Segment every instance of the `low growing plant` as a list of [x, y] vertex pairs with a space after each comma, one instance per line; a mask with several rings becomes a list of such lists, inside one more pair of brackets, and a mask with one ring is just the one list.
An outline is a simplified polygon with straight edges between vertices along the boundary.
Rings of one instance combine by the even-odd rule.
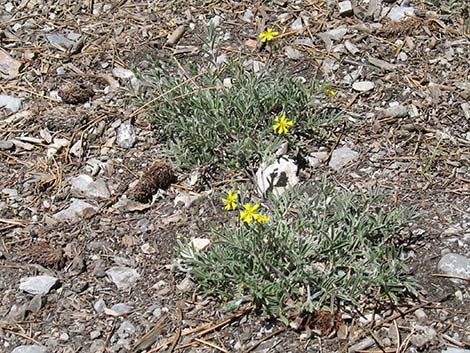
[[[415, 293], [416, 284], [408, 273], [406, 264], [400, 258], [401, 248], [395, 244], [394, 237], [417, 216], [413, 211], [386, 206], [384, 196], [377, 190], [353, 193], [345, 191], [337, 191], [325, 182], [319, 186], [304, 186], [290, 189], [278, 198], [269, 198], [264, 222], [246, 222], [242, 213], [240, 221], [215, 228], [211, 235], [214, 241], [208, 250], [198, 252], [193, 248], [181, 245], [183, 255], [181, 259], [182, 268], [191, 273], [197, 281], [199, 293], [219, 297], [234, 302], [248, 301], [266, 313], [283, 318], [293, 309], [311, 312], [329, 306], [333, 308], [346, 303], [356, 305], [368, 297], [397, 301], [404, 293]], [[235, 204], [238, 199], [224, 199], [225, 204], [231, 204], [231, 212], [242, 212]]]

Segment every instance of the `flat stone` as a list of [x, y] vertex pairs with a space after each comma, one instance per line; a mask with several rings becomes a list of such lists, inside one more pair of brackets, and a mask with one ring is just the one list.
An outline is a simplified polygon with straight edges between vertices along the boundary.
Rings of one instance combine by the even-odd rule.
[[123, 303], [119, 303], [114, 305], [111, 307], [111, 310], [115, 311], [117, 313], [122, 314], [126, 314], [130, 312], [133, 308], [133, 307], [127, 304]]
[[383, 111], [384, 118], [385, 117], [404, 117], [408, 115], [408, 109], [404, 106], [400, 104], [396, 104], [392, 105]]
[[302, 56], [302, 52], [290, 46], [286, 46], [284, 49], [287, 57], [293, 60], [297, 60], [301, 58]]
[[39, 294], [38, 294], [34, 296], [28, 304], [27, 308], [27, 311], [34, 313], [38, 313], [42, 308], [45, 302], [45, 297]]
[[83, 174], [71, 179], [71, 191], [74, 196], [90, 198], [92, 199], [97, 198], [106, 199], [111, 196], [107, 186], [104, 180], [100, 179], [94, 181], [92, 177]]
[[441, 351], [443, 353], [470, 353], [470, 350], [466, 349], [451, 347], [447, 347], [446, 349]]
[[299, 17], [292, 23], [290, 29], [293, 31], [302, 31], [303, 29], [303, 27], [302, 18]]
[[330, 159], [329, 166], [335, 170], [337, 171], [339, 170], [347, 164], [357, 158], [359, 154], [356, 152], [347, 147], [342, 147], [333, 151], [333, 152]]
[[12, 79], [16, 78], [19, 74], [19, 71], [22, 65], [21, 63], [10, 56], [6, 51], [1, 48], [0, 49], [0, 77], [4, 79]]
[[119, 337], [122, 338], [126, 338], [131, 335], [133, 335], [136, 331], [136, 329], [134, 325], [128, 321], [123, 321], [119, 328], [118, 328], [116, 332]]
[[371, 56], [368, 56], [368, 59], [369, 63], [384, 70], [391, 71], [395, 70], [397, 69], [397, 65], [389, 63], [389, 62], [379, 59], [375, 58]]
[[14, 145], [12, 141], [8, 140], [0, 140], [0, 150], [8, 150], [12, 149]]
[[95, 214], [98, 208], [82, 200], [76, 199], [72, 199], [72, 202], [69, 207], [61, 211], [60, 211], [53, 215], [53, 218], [60, 221], [66, 221], [75, 222], [85, 218], [88, 218]]
[[54, 33], [50, 33], [45, 35], [46, 38], [51, 45], [63, 51], [67, 51], [72, 49], [75, 44], [75, 41], [69, 39], [62, 35]]
[[275, 195], [280, 195], [285, 191], [287, 187], [296, 185], [300, 181], [297, 175], [298, 167], [295, 161], [286, 155], [281, 157], [274, 163], [266, 167], [262, 165], [256, 173], [256, 177], [257, 187], [260, 194], [265, 195], [271, 191]]
[[374, 82], [368, 81], [357, 81], [353, 83], [352, 88], [356, 91], [362, 92], [366, 92], [371, 90], [374, 89], [375, 85]]
[[11, 353], [47, 353], [47, 350], [44, 348], [40, 346], [36, 345], [21, 345], [23, 346], [19, 346], [12, 350]]
[[409, 16], [414, 16], [415, 14], [415, 10], [413, 7], [409, 7], [400, 6], [396, 7], [392, 7], [388, 13], [387, 16], [390, 20], [395, 21], [400, 21], [408, 17]]
[[117, 266], [118, 267], [113, 267], [107, 270], [106, 273], [110, 278], [111, 280], [119, 289], [124, 290], [128, 289], [134, 286], [134, 285], [140, 277], [140, 276], [136, 270], [132, 268]]
[[210, 239], [206, 238], [192, 238], [189, 244], [189, 246], [193, 246], [196, 251], [200, 251], [206, 248], [211, 243]]
[[338, 3], [339, 12], [341, 16], [349, 16], [353, 15], [353, 7], [351, 1], [342, 1]]
[[19, 288], [21, 290], [34, 295], [43, 295], [48, 294], [51, 289], [58, 283], [58, 279], [54, 277], [46, 275], [40, 275], [42, 276], [37, 276], [21, 278]]
[[348, 40], [347, 39], [344, 43], [346, 50], [353, 55], [355, 55], [360, 51], [357, 46], [350, 41]]
[[[445, 274], [463, 277], [470, 278], [470, 259], [464, 256], [454, 253], [448, 253], [442, 257], [437, 266], [439, 271]], [[457, 279], [450, 279], [455, 283], [465, 283], [463, 280]]]
[[6, 109], [11, 112], [15, 112], [19, 110], [21, 108], [22, 100], [19, 98], [2, 94], [1, 96], [0, 94], [0, 108], [4, 107]]

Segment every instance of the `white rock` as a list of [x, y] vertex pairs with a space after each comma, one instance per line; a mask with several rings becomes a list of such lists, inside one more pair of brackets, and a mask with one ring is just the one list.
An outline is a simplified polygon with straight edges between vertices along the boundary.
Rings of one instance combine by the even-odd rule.
[[134, 285], [140, 277], [139, 273], [135, 269], [126, 267], [113, 267], [106, 271], [106, 273], [110, 278], [113, 283], [121, 290], [126, 290], [134, 286]]
[[4, 107], [5, 108], [9, 111], [11, 112], [15, 112], [19, 110], [21, 108], [22, 100], [19, 98], [2, 94], [1, 96], [0, 94], [0, 108]]
[[200, 251], [206, 248], [210, 243], [211, 242], [210, 239], [204, 238], [192, 238], [189, 244], [189, 246], [193, 246], [196, 251]]
[[322, 162], [324, 162], [328, 156], [328, 153], [326, 152], [314, 152], [316, 153], [311, 153], [307, 158], [308, 165], [312, 168], [316, 168], [320, 166]]
[[100, 179], [94, 181], [92, 177], [83, 174], [71, 179], [71, 191], [73, 195], [78, 197], [95, 198], [103, 198], [105, 199], [110, 197], [110, 193], [106, 184], [104, 180]]
[[333, 151], [333, 152], [330, 159], [329, 166], [334, 169], [338, 171], [339, 170], [347, 164], [357, 158], [359, 154], [356, 152], [347, 147], [342, 147]]
[[133, 125], [129, 123], [122, 123], [117, 130], [116, 143], [121, 147], [126, 148], [130, 148], [135, 144], [136, 140], [136, 134], [135, 129]]
[[190, 208], [198, 199], [201, 199], [202, 195], [197, 193], [191, 192], [186, 192], [182, 191], [175, 197], [174, 202], [175, 207], [179, 204], [183, 204], [185, 209], [186, 208]]
[[47, 350], [44, 348], [40, 346], [36, 345], [21, 345], [23, 346], [19, 346], [12, 350], [11, 353], [47, 353]]
[[95, 214], [97, 210], [97, 207], [90, 204], [82, 200], [72, 199], [72, 202], [69, 207], [53, 215], [53, 218], [60, 221], [66, 221], [75, 222], [81, 220], [79, 219], [87, 218]]
[[347, 39], [344, 43], [345, 47], [346, 47], [347, 51], [353, 55], [355, 55], [360, 51], [357, 46], [350, 41], [348, 40]]
[[397, 7], [392, 7], [392, 9], [388, 12], [387, 16], [390, 20], [395, 21], [400, 21], [404, 19], [409, 16], [414, 16], [416, 10], [412, 7], [405, 7], [399, 6]]
[[31, 294], [36, 295], [38, 294], [43, 295], [48, 294], [51, 289], [58, 283], [58, 279], [54, 277], [46, 275], [40, 275], [42, 276], [37, 276], [21, 278], [19, 288], [24, 291]]
[[[470, 278], [470, 259], [464, 256], [454, 253], [448, 253], [442, 257], [438, 264], [438, 270], [443, 273], [446, 274], [463, 277]], [[455, 283], [465, 283], [463, 280], [457, 279], [450, 279]]]
[[366, 92], [372, 90], [375, 86], [374, 82], [368, 81], [357, 81], [353, 83], [352, 88], [357, 91], [362, 92]]
[[133, 78], [135, 78], [135, 74], [130, 70], [124, 68], [120, 66], [116, 66], [112, 71], [112, 72], [114, 76], [123, 80], [129, 80]]
[[349, 1], [342, 1], [338, 3], [339, 11], [340, 15], [343, 16], [349, 16], [353, 14], [353, 10], [352, 3]]
[[288, 156], [282, 156], [274, 163], [266, 167], [261, 166], [256, 173], [257, 188], [261, 195], [265, 195], [270, 192], [274, 192], [274, 195], [279, 195], [285, 191], [286, 187], [295, 185], [299, 183], [299, 179], [297, 175], [298, 167], [295, 161]]
[[75, 44], [75, 42], [59, 34], [53, 33], [46, 33], [45, 36], [49, 43], [53, 46], [64, 51], [72, 49]]
[[242, 18], [243, 21], [246, 22], [251, 23], [254, 14], [253, 13], [250, 9], [247, 9], [244, 13], [243, 17]]

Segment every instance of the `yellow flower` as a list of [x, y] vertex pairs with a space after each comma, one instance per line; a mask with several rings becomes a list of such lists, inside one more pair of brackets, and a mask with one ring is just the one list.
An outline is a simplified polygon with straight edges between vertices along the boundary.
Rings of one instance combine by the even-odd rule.
[[238, 198], [238, 194], [232, 192], [234, 191], [230, 190], [229, 190], [227, 194], [227, 198], [222, 198], [222, 201], [227, 205], [223, 208], [228, 211], [230, 210], [234, 210], [237, 208], [237, 204], [236, 201]]
[[330, 96], [333, 97], [336, 95], [336, 91], [335, 91], [330, 87], [326, 87], [325, 89], [325, 93]]
[[281, 134], [289, 132], [288, 131], [287, 127], [293, 125], [293, 121], [289, 120], [286, 120], [286, 114], [284, 113], [281, 117], [277, 116], [274, 119], [276, 123], [277, 124], [273, 125], [273, 129], [279, 133], [277, 134]]
[[272, 28], [267, 28], [266, 31], [260, 33], [259, 36], [259, 37], [263, 43], [266, 42], [272, 41], [275, 37], [279, 35], [279, 32], [275, 31], [274, 32]]
[[247, 203], [243, 205], [244, 210], [240, 212], [240, 218], [243, 222], [247, 223], [251, 223], [257, 216], [256, 211], [260, 206], [261, 205], [257, 204], [252, 205], [251, 203]]
[[258, 224], [264, 222], [268, 222], [270, 221], [269, 217], [266, 216], [261, 214], [255, 214], [253, 215], [254, 223]]

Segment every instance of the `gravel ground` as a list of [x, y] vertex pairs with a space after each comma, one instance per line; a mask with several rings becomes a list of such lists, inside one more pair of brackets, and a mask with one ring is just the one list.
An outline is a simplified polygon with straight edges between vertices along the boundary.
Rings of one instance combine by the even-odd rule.
[[[469, 352], [470, 346], [470, 72], [469, 4], [449, 1], [437, 7], [423, 1], [356, 1], [352, 4], [327, 1], [88, 1], [84, 2], [24, 0], [0, 3], [0, 352], [7, 352], [221, 352]], [[338, 138], [321, 146], [311, 146], [312, 151], [350, 150], [345, 164], [321, 163], [301, 171], [300, 180], [319, 180], [324, 176], [351, 190], [378, 184], [392, 194], [397, 204], [414, 205], [425, 214], [403, 240], [413, 274], [422, 287], [419, 300], [381, 311], [367, 303], [355, 317], [343, 316], [335, 330], [330, 329], [332, 317], [317, 317], [295, 331], [245, 309], [235, 313], [223, 311], [223, 302], [194, 295], [195, 283], [174, 269], [174, 248], [179, 237], [203, 238], [212, 223], [224, 223], [224, 216], [211, 197], [232, 176], [212, 175], [208, 168], [181, 172], [158, 160], [167, 160], [159, 140], [133, 96], [148, 89], [130, 69], [149, 69], [154, 61], [177, 59], [184, 74], [189, 64], [202, 63], [199, 36], [210, 21], [217, 27], [224, 56], [243, 55], [256, 67], [272, 56], [294, 74], [330, 86], [335, 96], [324, 95], [325, 106], [340, 110], [346, 118], [333, 134]], [[258, 34], [269, 26], [280, 32], [272, 53], [259, 45]]]

